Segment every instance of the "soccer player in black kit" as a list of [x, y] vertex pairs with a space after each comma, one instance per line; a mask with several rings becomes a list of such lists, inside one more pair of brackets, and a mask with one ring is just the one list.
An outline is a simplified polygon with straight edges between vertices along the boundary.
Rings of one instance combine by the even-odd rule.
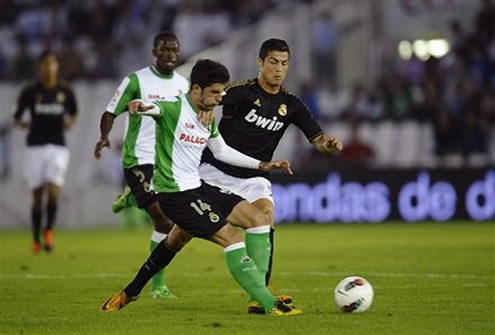
[[[342, 150], [342, 143], [335, 137], [324, 134], [320, 126], [313, 118], [307, 107], [295, 96], [281, 86], [287, 75], [290, 57], [289, 47], [285, 41], [271, 38], [262, 43], [257, 61], [259, 76], [253, 79], [229, 84], [222, 102], [223, 108], [223, 117], [219, 124], [219, 130], [228, 145], [245, 154], [264, 161], [270, 161], [277, 146], [285, 131], [291, 123], [296, 125], [319, 152], [328, 153]], [[203, 162], [200, 169], [200, 177], [207, 183], [233, 192], [248, 200], [265, 213], [272, 225], [269, 231], [246, 230], [246, 240], [250, 238], [250, 234], [264, 234], [266, 243], [258, 246], [259, 252], [265, 253], [263, 264], [257, 264], [258, 268], [265, 273], [267, 286], [270, 279], [272, 265], [274, 236], [274, 206], [268, 174], [260, 171], [231, 166], [215, 159], [210, 151], [206, 150], [202, 158]], [[263, 307], [251, 298], [248, 307], [248, 313], [264, 313]], [[289, 303], [293, 300], [291, 296], [281, 296], [282, 301]]]
[[[47, 50], [42, 52], [38, 60], [39, 72], [39, 79], [26, 85], [19, 95], [15, 109], [14, 119], [15, 125], [27, 130], [27, 148], [25, 153], [24, 174], [29, 187], [32, 191], [33, 201], [31, 212], [33, 238], [32, 253], [39, 253], [41, 249], [40, 236], [42, 226], [43, 208], [43, 196], [47, 194], [46, 211], [46, 224], [43, 236], [45, 251], [51, 251], [53, 247], [53, 227], [57, 211], [60, 188], [64, 185], [65, 176], [69, 161], [69, 152], [65, 145], [64, 132], [72, 127], [76, 119], [77, 109], [75, 96], [69, 85], [58, 78], [59, 64], [56, 54], [51, 51]], [[23, 120], [23, 114], [28, 109], [30, 116], [29, 121]]]

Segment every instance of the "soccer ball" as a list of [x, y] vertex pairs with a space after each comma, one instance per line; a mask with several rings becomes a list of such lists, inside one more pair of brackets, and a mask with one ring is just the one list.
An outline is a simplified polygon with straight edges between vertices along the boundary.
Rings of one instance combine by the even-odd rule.
[[351, 276], [346, 278], [339, 282], [334, 291], [335, 303], [342, 312], [356, 312], [358, 313], [366, 311], [372, 304], [374, 294], [372, 285], [364, 278], [355, 276]]

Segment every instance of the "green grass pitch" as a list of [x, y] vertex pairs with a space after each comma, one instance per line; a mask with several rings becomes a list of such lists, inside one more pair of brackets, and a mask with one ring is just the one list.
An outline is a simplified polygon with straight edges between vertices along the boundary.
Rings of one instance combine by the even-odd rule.
[[[149, 287], [145, 288], [140, 299], [119, 312], [107, 313], [98, 310], [107, 297], [123, 288], [147, 257], [149, 230], [60, 231], [56, 233], [56, 249], [52, 254], [30, 255], [30, 232], [2, 231], [0, 235], [0, 334], [287, 334], [495, 334], [495, 223], [444, 223], [333, 224], [327, 225], [302, 224], [277, 226], [276, 251], [272, 288], [275, 292], [292, 294], [298, 307], [304, 310], [304, 315], [289, 318], [247, 315], [247, 297], [228, 274], [221, 248], [202, 240], [193, 240], [174, 260], [167, 270], [168, 284], [180, 298], [175, 301], [154, 300], [149, 297]], [[364, 314], [345, 314], [337, 311], [333, 302], [333, 287], [347, 275], [364, 275], [375, 287], [375, 298], [372, 307]]]

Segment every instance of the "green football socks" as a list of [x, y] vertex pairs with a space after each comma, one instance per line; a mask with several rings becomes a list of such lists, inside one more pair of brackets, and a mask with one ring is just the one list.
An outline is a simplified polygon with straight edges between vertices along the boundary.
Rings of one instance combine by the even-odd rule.
[[138, 207], [138, 204], [136, 199], [134, 195], [132, 193], [127, 196], [127, 202], [130, 207]]
[[270, 258], [271, 245], [269, 236], [270, 230], [270, 225], [263, 226], [246, 229], [245, 237], [247, 253], [256, 264], [257, 267], [264, 277], [268, 270]]
[[239, 242], [225, 248], [224, 251], [228, 267], [231, 274], [238, 283], [252, 298], [260, 303], [267, 312], [275, 306], [276, 298], [267, 288], [265, 285], [265, 276], [259, 270], [255, 262], [248, 256], [244, 242]]
[[[249, 256], [255, 263], [259, 271], [263, 278], [264, 283], [265, 281], [266, 275], [269, 269], [270, 257], [271, 252], [270, 233], [270, 225], [266, 225], [247, 229], [245, 237], [247, 253]], [[251, 295], [250, 301], [255, 300]]]

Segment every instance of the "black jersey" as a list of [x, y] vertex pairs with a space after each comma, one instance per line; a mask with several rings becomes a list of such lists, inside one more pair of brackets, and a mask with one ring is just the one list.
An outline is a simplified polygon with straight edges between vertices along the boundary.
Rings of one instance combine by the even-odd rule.
[[46, 88], [39, 82], [32, 83], [25, 86], [18, 98], [14, 118], [19, 121], [27, 108], [30, 113], [30, 127], [27, 138], [27, 145], [31, 146], [47, 144], [65, 145], [64, 130], [64, 120], [65, 114], [75, 115], [77, 112], [76, 100], [72, 89], [65, 82], [59, 82], [54, 88]]
[[[218, 127], [220, 132], [228, 145], [245, 154], [263, 161], [270, 161], [277, 146], [285, 131], [291, 123], [296, 125], [310, 141], [322, 133], [321, 128], [313, 118], [307, 107], [296, 97], [283, 88], [276, 94], [269, 94], [259, 86], [257, 79], [252, 79], [246, 81], [229, 83], [227, 87], [226, 94], [223, 98], [223, 117]], [[230, 175], [243, 178], [249, 178], [257, 176], [267, 176], [268, 174], [258, 170], [235, 167], [226, 163], [216, 160], [210, 150], [204, 150], [203, 161], [213, 165], [222, 171]]]

